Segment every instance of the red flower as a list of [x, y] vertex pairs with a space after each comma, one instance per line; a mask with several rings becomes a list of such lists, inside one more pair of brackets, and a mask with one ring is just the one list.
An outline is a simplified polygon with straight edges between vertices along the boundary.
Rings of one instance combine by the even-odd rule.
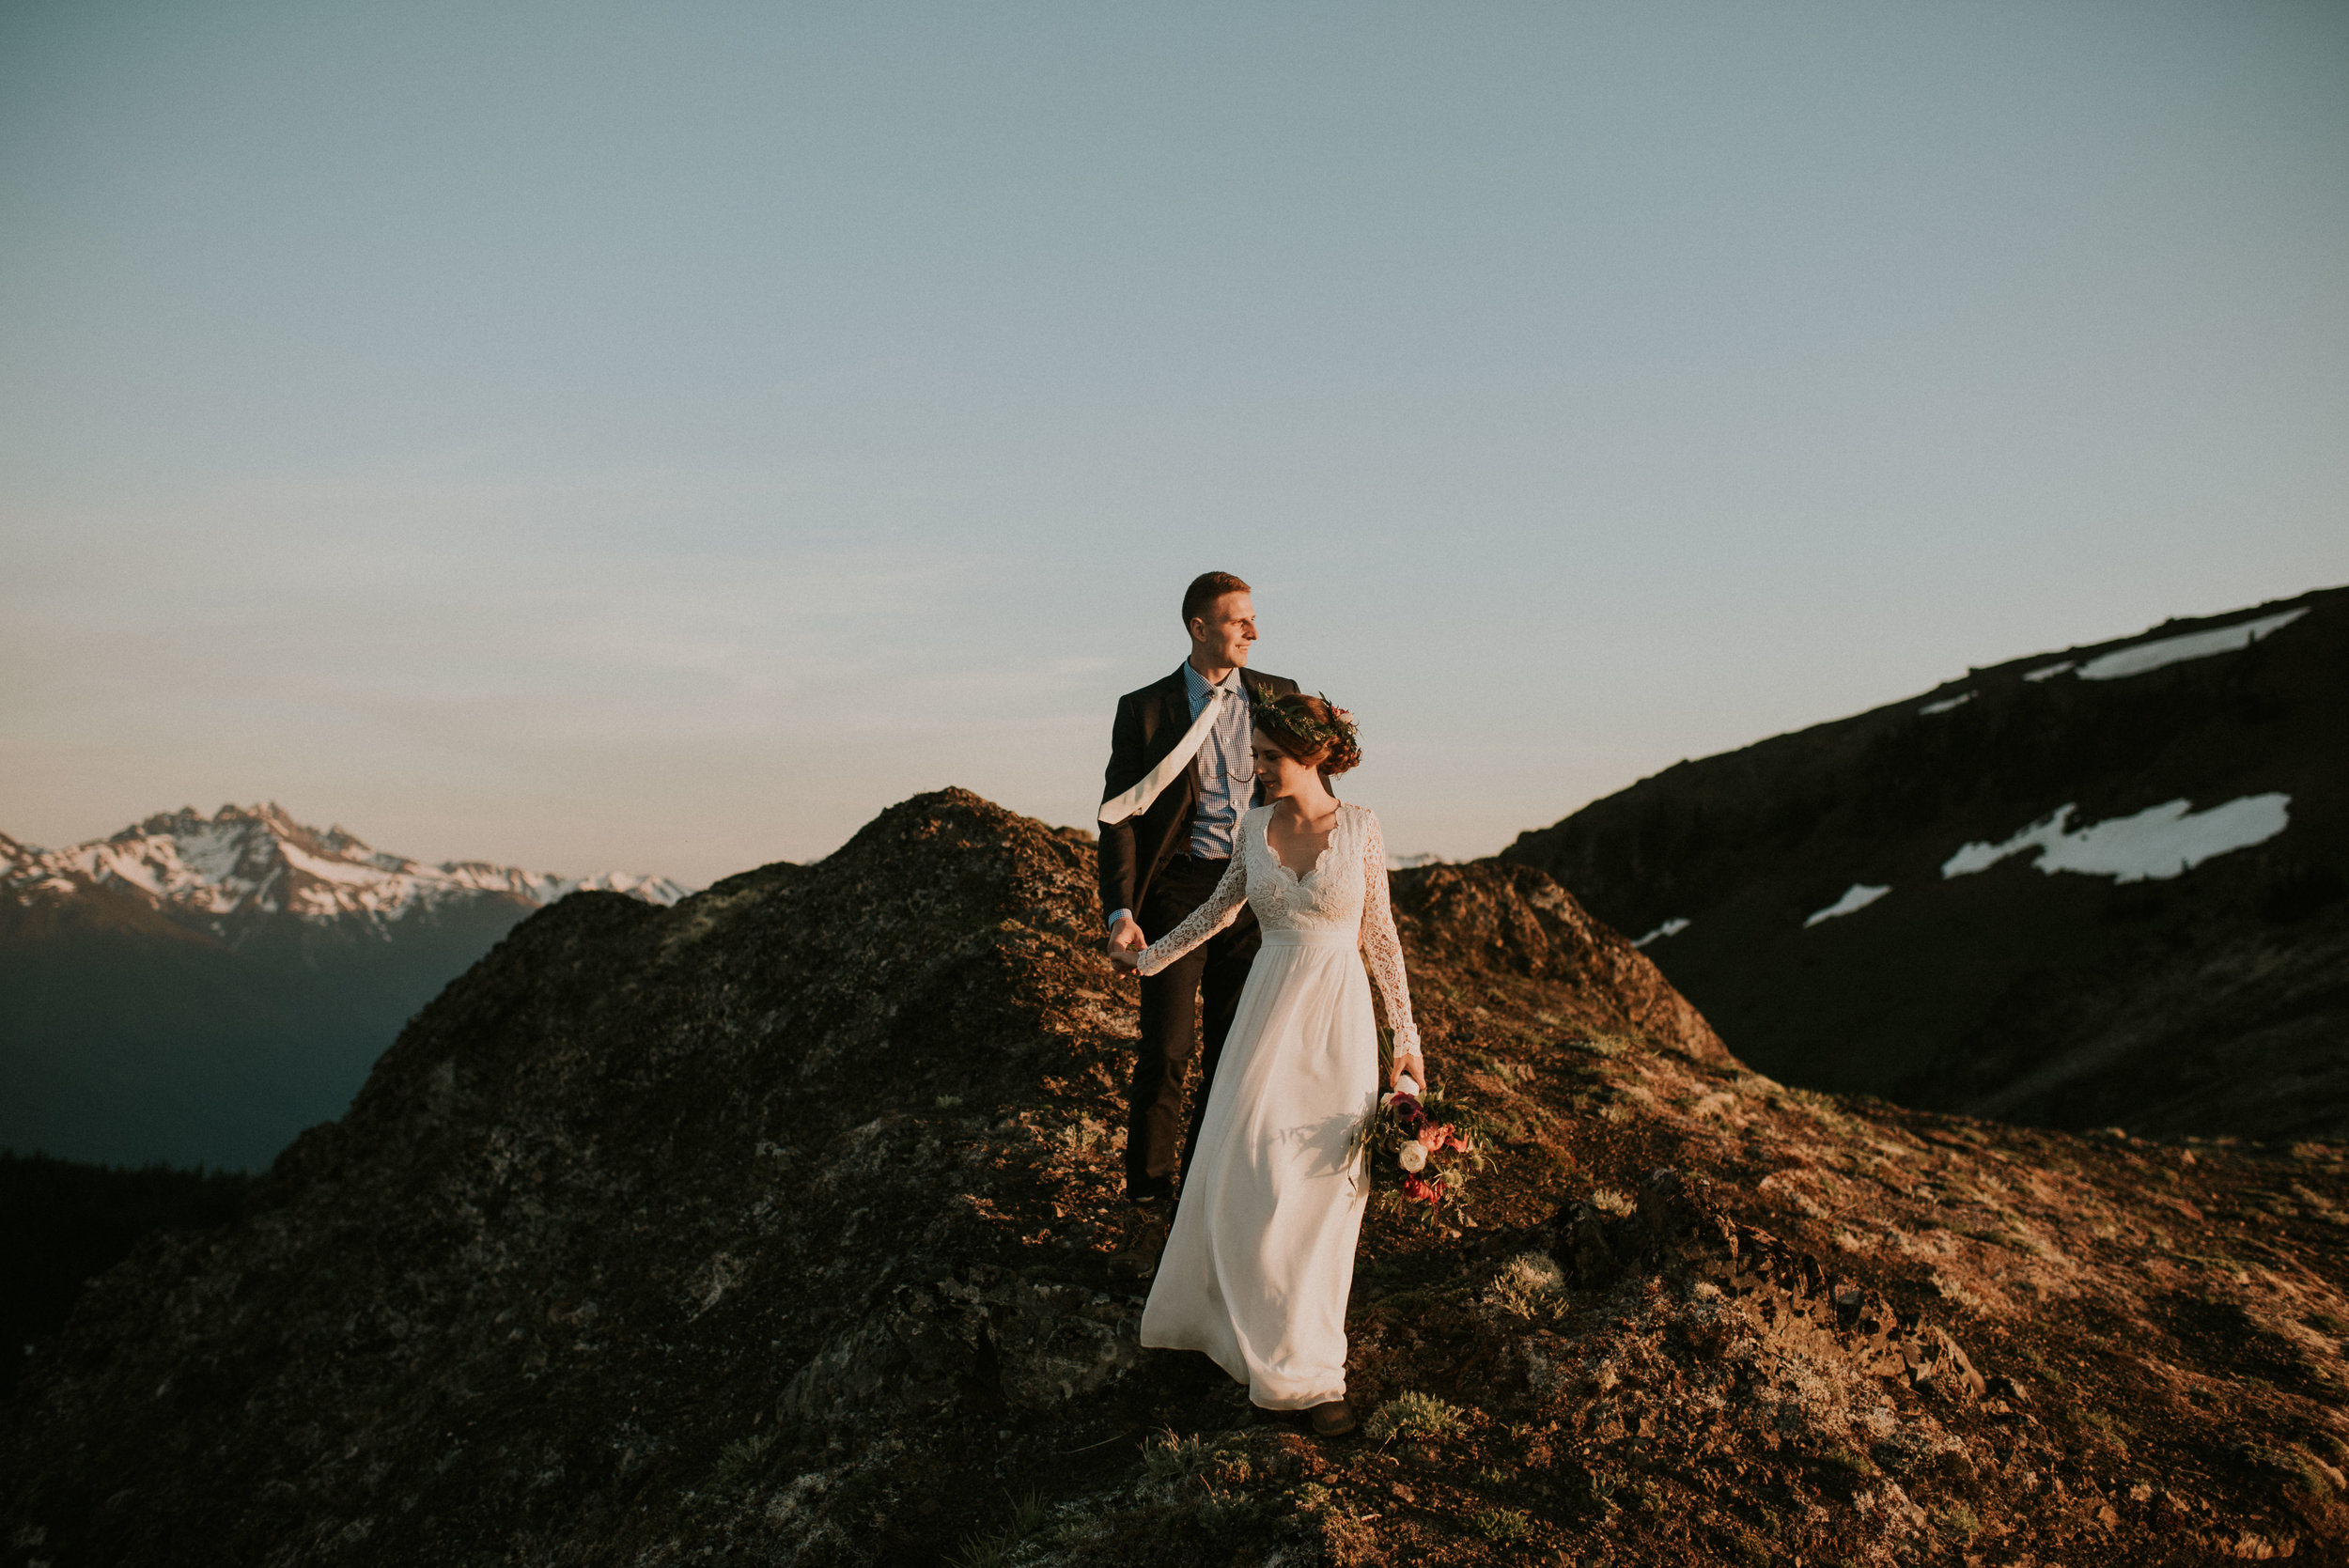
[[1440, 1183], [1431, 1183], [1416, 1175], [1407, 1175], [1403, 1183], [1402, 1189], [1406, 1198], [1411, 1201], [1427, 1203], [1432, 1207], [1439, 1207], [1442, 1200], [1443, 1190]]

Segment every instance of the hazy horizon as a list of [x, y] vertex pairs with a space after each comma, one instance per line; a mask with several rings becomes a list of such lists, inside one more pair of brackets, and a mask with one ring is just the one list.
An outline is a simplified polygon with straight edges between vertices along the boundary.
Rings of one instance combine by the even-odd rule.
[[[20, 833], [10, 833], [5, 824], [0, 824], [0, 834], [6, 834], [37, 850], [54, 850], [108, 836], [113, 832], [135, 826], [157, 815], [165, 815], [191, 809], [210, 818], [231, 808], [246, 811], [274, 805], [285, 811], [293, 820], [320, 831], [337, 827], [350, 832], [367, 844], [369, 849], [405, 855], [413, 860], [431, 863], [467, 862], [486, 862], [502, 864], [519, 863], [493, 856], [473, 855], [425, 855], [407, 850], [398, 846], [372, 839], [363, 827], [331, 816], [306, 813], [300, 808], [266, 796], [245, 799], [222, 800], [208, 808], [193, 800], [182, 801], [177, 806], [162, 806], [103, 831], [81, 835], [77, 838], [49, 842], [39, 841]], [[647, 868], [639, 867], [598, 864], [590, 866], [522, 866], [525, 870], [551, 871], [561, 875], [588, 876], [614, 872], [624, 873], [645, 872]], [[2038, 653], [2062, 651], [2053, 648], [2033, 650], [2025, 654], [2009, 654], [1978, 661], [1972, 668], [1989, 668]], [[686, 886], [697, 890], [732, 872], [728, 871], [706, 877], [681, 879]], [[876, 803], [867, 818], [853, 825], [850, 831], [863, 827], [867, 820], [898, 802], [897, 798]], [[1088, 813], [1082, 819], [1053, 825], [1081, 827], [1091, 832], [1098, 827]], [[1473, 858], [1502, 846], [1495, 844], [1489, 849], [1472, 852], [1467, 855], [1448, 855], [1441, 858], [1452, 860]], [[1391, 846], [1392, 853], [1421, 857], [1436, 851], [1409, 850]], [[1828, 722], [1852, 715], [1840, 713], [1821, 716], [1811, 722]], [[1552, 825], [1553, 819], [1526, 823], [1520, 831]], [[2082, 638], [2066, 646], [2090, 644], [2109, 640], [2105, 638]], [[2208, 613], [2222, 615], [2255, 607], [2238, 606]], [[766, 862], [753, 862], [733, 867], [730, 871], [752, 870], [754, 864]], [[956, 781], [945, 781], [935, 787], [950, 787]], [[801, 858], [808, 860], [819, 859], [824, 851]], [[1353, 791], [1349, 784], [1341, 789], [1351, 798]], [[1754, 736], [1749, 742], [1770, 738], [1766, 736]], [[2342, 585], [2324, 584], [2311, 592]], [[2201, 617], [2186, 614], [2179, 619], [2193, 619]], [[1911, 697], [1923, 694], [1920, 691], [1906, 694]], [[650, 875], [667, 875], [655, 869]], [[1657, 769], [1673, 765], [1666, 762]], [[1626, 785], [1639, 781], [1626, 779]], [[1674, 758], [1674, 762], [1689, 759]]]
[[826, 853], [891, 801], [954, 783], [1054, 823], [1090, 822], [1114, 699], [1182, 658], [1174, 601], [1193, 572], [1227, 568], [1255, 583], [1262, 668], [1329, 691], [1361, 717], [1367, 763], [1349, 783], [1399, 852], [1478, 855], [1662, 768], [1917, 693], [1976, 667], [2349, 581], [2349, 7], [2170, 5], [1895, 11], [1833, 4], [1509, 9], [994, 7], [308, 8], [16, 6], [0, 23], [0, 831], [51, 847], [104, 835], [160, 810], [270, 800], [401, 855], [686, 880]]

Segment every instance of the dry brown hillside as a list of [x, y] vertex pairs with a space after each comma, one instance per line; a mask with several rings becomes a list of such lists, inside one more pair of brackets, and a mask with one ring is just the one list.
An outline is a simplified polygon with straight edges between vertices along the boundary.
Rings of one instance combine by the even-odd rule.
[[304, 1135], [237, 1226], [154, 1241], [96, 1285], [5, 1414], [8, 1564], [1235, 1563], [2156, 1562], [2343, 1550], [2349, 1182], [2340, 1146], [2168, 1145], [2018, 1129], [1790, 1091], [1743, 1068], [1639, 954], [1536, 870], [1484, 863], [1397, 874], [1396, 890], [1438, 1079], [1499, 1115], [1511, 1136], [1462, 1234], [1372, 1224], [1354, 1293], [1355, 1393], [1375, 1415], [1363, 1438], [1326, 1444], [1253, 1411], [1202, 1358], [1138, 1350], [1138, 1298], [1108, 1270], [1130, 997], [1098, 956], [1090, 844], [952, 790], [898, 804], [822, 863], [746, 873], [672, 909], [585, 893], [532, 918], [410, 1025], [345, 1121]]

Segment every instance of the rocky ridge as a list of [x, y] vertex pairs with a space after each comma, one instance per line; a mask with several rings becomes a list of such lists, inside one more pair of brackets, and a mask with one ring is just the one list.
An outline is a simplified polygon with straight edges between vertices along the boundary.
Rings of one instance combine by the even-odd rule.
[[1505, 1136], [1465, 1233], [1373, 1219], [1348, 1319], [1364, 1436], [1330, 1445], [1263, 1418], [1202, 1358], [1138, 1349], [1139, 1298], [1109, 1268], [1131, 997], [1100, 958], [1089, 843], [950, 790], [894, 806], [820, 864], [748, 872], [673, 908], [584, 893], [532, 918], [416, 1017], [343, 1120], [298, 1141], [234, 1226], [158, 1237], [97, 1283], [5, 1412], [7, 1563], [1064, 1563], [1392, 1562], [2163, 1561], [2341, 1552], [2349, 1536], [2340, 1465], [2349, 1449], [2349, 1174], [2338, 1145], [2193, 1146], [2020, 1129], [1788, 1089], [1742, 1066], [1643, 957], [1537, 870], [1489, 863], [1405, 871], [1394, 881], [1415, 994], [1439, 1081], [1490, 1110]]
[[1745, 1061], [1791, 1083], [2080, 1131], [2110, 1125], [2168, 1137], [2349, 1138], [2349, 733], [2339, 696], [2349, 677], [2349, 589], [2329, 589], [2096, 644], [2007, 660], [1899, 703], [1669, 768], [1512, 843], [1501, 858], [1547, 870], [1642, 946]]

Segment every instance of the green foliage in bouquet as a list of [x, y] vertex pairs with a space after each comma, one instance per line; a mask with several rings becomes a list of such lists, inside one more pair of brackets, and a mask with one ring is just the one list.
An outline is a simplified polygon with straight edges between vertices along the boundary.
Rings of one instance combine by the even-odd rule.
[[[1430, 1083], [1419, 1094], [1387, 1094], [1357, 1128], [1349, 1147], [1349, 1158], [1359, 1160], [1372, 1187], [1371, 1205], [1420, 1219], [1424, 1225], [1473, 1224], [1463, 1197], [1471, 1171], [1482, 1171], [1498, 1132], [1490, 1117], [1470, 1104], [1451, 1098]], [[1391, 1032], [1380, 1029], [1382, 1082], [1392, 1067]]]

